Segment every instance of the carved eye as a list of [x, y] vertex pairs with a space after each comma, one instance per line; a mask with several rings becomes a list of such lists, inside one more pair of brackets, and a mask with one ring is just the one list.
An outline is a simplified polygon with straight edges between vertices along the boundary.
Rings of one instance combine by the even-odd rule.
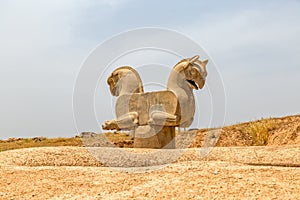
[[195, 74], [199, 73], [199, 70], [193, 67], [191, 71], [192, 76], [193, 75], [197, 75]]

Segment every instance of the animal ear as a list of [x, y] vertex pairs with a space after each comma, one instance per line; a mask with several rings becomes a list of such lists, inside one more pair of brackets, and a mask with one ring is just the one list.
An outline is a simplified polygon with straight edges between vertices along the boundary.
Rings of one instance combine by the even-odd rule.
[[190, 65], [190, 59], [184, 59], [180, 61], [177, 65], [180, 65], [181, 66], [180, 69], [185, 69], [189, 67]]
[[192, 63], [199, 59], [199, 56], [197, 55], [195, 56], [194, 56], [188, 60], [190, 61], [188, 62]]
[[107, 80], [107, 84], [109, 84], [110, 85], [113, 81], [112, 77], [110, 76]]
[[208, 61], [208, 59], [204, 59], [206, 60], [200, 61], [205, 65], [207, 65]]

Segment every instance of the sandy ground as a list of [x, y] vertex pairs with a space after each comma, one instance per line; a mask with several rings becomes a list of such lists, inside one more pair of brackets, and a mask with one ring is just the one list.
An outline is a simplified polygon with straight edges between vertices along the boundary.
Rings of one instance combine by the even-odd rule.
[[[57, 147], [24, 149], [0, 152], [0, 199], [148, 199], [273, 199], [300, 199], [300, 145], [293, 146], [249, 147], [216, 147], [205, 157], [199, 157], [205, 152], [200, 149], [189, 149], [183, 153], [176, 150], [124, 150], [128, 153], [142, 156], [140, 157], [130, 157], [134, 160], [124, 165], [124, 155], [117, 155], [113, 149], [90, 149], [75, 147]], [[120, 168], [106, 167], [92, 156], [89, 152], [98, 153], [106, 159], [110, 158], [119, 162], [112, 163], [116, 166], [136, 165], [140, 168]], [[158, 169], [153, 170], [158, 164], [162, 164], [172, 155], [181, 155], [173, 163], [166, 165], [160, 165]], [[157, 151], [160, 156], [155, 158]], [[142, 158], [146, 158], [146, 164]], [[151, 159], [157, 159], [153, 163]]]

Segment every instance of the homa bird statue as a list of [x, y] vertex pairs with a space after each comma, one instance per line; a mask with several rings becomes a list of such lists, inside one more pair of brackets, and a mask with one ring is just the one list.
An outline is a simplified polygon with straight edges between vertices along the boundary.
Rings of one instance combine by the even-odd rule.
[[[170, 147], [174, 148], [175, 127], [189, 127], [193, 121], [195, 110], [195, 100], [193, 90], [203, 89], [207, 75], [206, 67], [208, 60], [199, 61], [199, 56], [196, 56], [182, 60], [174, 66], [169, 77], [166, 90], [144, 93], [142, 82], [138, 73], [132, 67], [121, 67], [114, 70], [107, 80], [112, 95], [118, 97], [115, 108], [117, 119], [106, 121], [101, 127], [106, 130], [134, 130], [135, 136], [139, 135], [141, 137], [135, 137], [134, 146], [137, 147], [162, 148], [174, 141]], [[150, 137], [144, 137], [151, 132]]]

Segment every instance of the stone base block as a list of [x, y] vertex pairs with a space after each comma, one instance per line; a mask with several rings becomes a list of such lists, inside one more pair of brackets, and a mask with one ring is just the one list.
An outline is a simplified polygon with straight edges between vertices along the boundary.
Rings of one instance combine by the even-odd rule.
[[164, 148], [169, 149], [174, 149], [175, 147], [175, 127], [163, 126], [165, 127], [159, 126], [153, 126], [148, 125], [144, 126], [140, 126], [135, 129], [134, 138], [134, 148], [155, 148], [160, 149]]

